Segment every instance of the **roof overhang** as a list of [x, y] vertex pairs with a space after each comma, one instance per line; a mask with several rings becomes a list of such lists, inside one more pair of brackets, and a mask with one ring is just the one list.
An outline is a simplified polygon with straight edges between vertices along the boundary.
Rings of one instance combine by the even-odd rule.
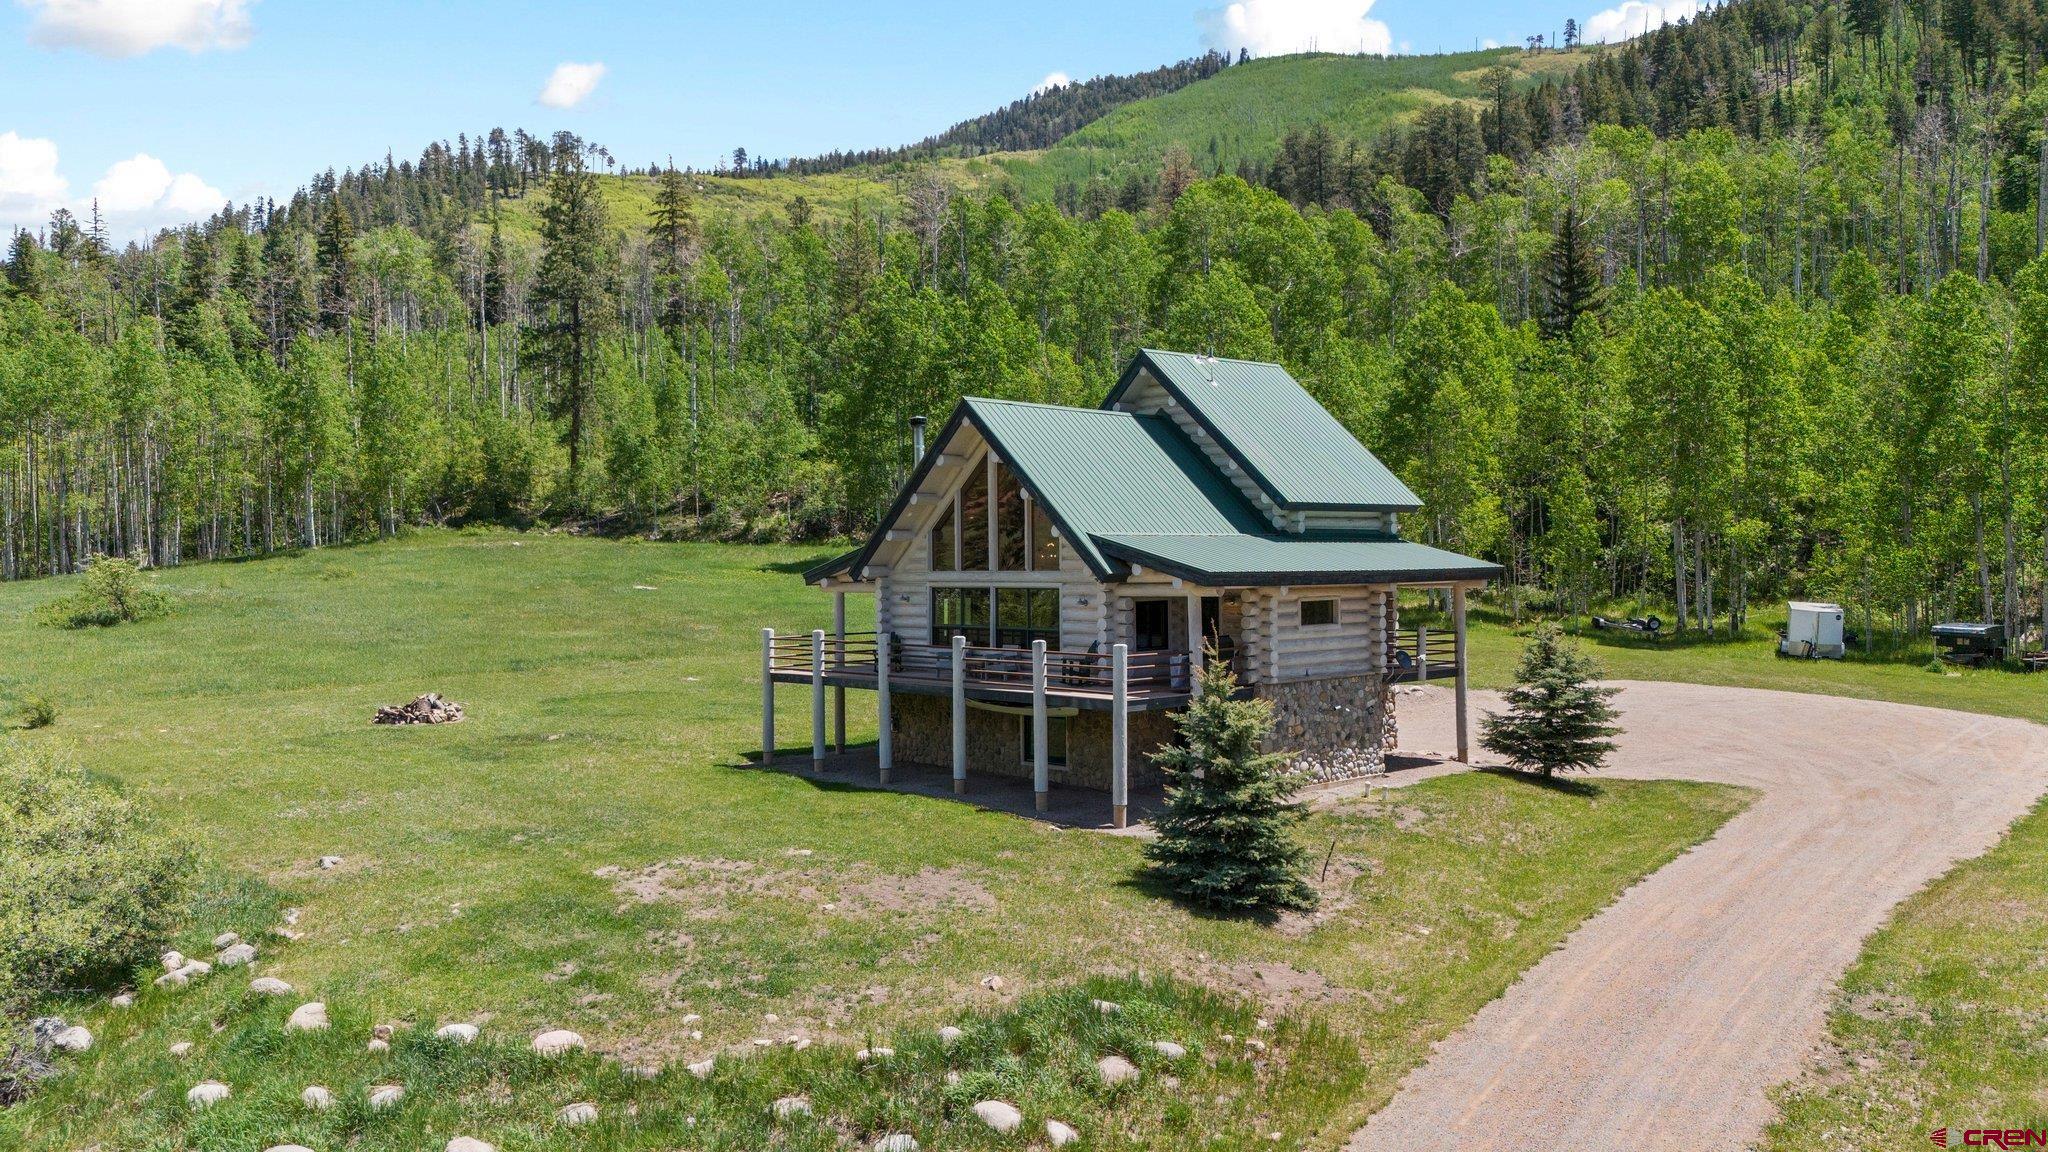
[[1238, 536], [1234, 537], [1140, 536], [1097, 537], [1098, 546], [1114, 559], [1208, 587], [1251, 587], [1416, 584], [1482, 584], [1498, 577], [1504, 570], [1496, 564], [1392, 537], [1359, 535], [1343, 537]]

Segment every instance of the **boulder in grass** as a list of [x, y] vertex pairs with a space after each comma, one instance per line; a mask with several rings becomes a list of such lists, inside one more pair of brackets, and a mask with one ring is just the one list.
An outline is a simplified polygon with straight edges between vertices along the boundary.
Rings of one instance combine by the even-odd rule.
[[702, 1080], [708, 1079], [715, 1070], [716, 1063], [715, 1056], [704, 1060], [688, 1064], [687, 1071], [696, 1078]]
[[855, 1054], [856, 1062], [865, 1063], [877, 1062], [892, 1058], [895, 1054], [893, 1048], [882, 1046], [859, 1049]]
[[1159, 1040], [1152, 1042], [1152, 1048], [1162, 1056], [1169, 1060], [1179, 1060], [1187, 1056], [1187, 1050], [1183, 1045], [1170, 1041]]
[[132, 1007], [135, 1001], [132, 994], [124, 992], [113, 996], [110, 1001], [111, 1006], [117, 1008], [125, 1008]]
[[171, 950], [162, 954], [161, 959], [162, 966], [166, 972], [173, 972], [183, 967], [187, 960], [179, 951]]
[[950, 1045], [954, 1044], [964, 1036], [963, 1030], [951, 1025], [939, 1028], [937, 1032], [938, 1037], [943, 1044]]
[[264, 1152], [312, 1152], [312, 1150], [304, 1146], [293, 1144], [284, 1144], [270, 1147]]
[[471, 1137], [459, 1136], [449, 1140], [445, 1146], [445, 1152], [497, 1152], [493, 1144]]
[[630, 1078], [651, 1081], [659, 1078], [662, 1071], [660, 1067], [652, 1065], [631, 1065], [624, 1069], [625, 1074]]
[[1018, 1130], [1022, 1123], [1022, 1114], [1012, 1103], [996, 1100], [987, 1100], [976, 1103], [972, 1109], [973, 1114], [989, 1128], [1001, 1134], [1009, 1134]]
[[395, 1106], [404, 1098], [404, 1089], [401, 1084], [374, 1085], [367, 1090], [367, 1101], [371, 1110], [384, 1110]]
[[575, 1102], [562, 1107], [556, 1114], [556, 1122], [563, 1127], [576, 1127], [593, 1123], [598, 1119], [599, 1109], [594, 1103], [584, 1102]]
[[1048, 1143], [1055, 1148], [1068, 1146], [1077, 1142], [1080, 1138], [1078, 1131], [1066, 1123], [1056, 1120], [1047, 1120], [1044, 1129]]
[[192, 1087], [187, 1094], [188, 1104], [195, 1108], [205, 1108], [228, 1098], [231, 1094], [231, 1089], [227, 1084], [212, 1080], [204, 1080]]
[[1101, 999], [1091, 1000], [1092, 1007], [1101, 1015], [1113, 1015], [1121, 1012], [1121, 1007], [1117, 1003]]
[[532, 1050], [545, 1056], [555, 1056], [584, 1047], [584, 1040], [578, 1033], [564, 1029], [556, 1029], [540, 1033], [532, 1040]]
[[1100, 1059], [1097, 1063], [1098, 1075], [1104, 1085], [1113, 1087], [1137, 1080], [1140, 1071], [1132, 1062], [1120, 1055], [1113, 1055]]
[[435, 1035], [440, 1038], [459, 1044], [467, 1044], [473, 1042], [478, 1036], [480, 1031], [477, 1025], [469, 1023], [451, 1023], [437, 1029]]
[[288, 1031], [316, 1031], [328, 1028], [329, 1024], [326, 1008], [324, 1002], [306, 1002], [293, 1011], [285, 1026]]
[[92, 1047], [93, 1037], [90, 1031], [83, 1026], [73, 1025], [58, 1031], [51, 1039], [51, 1043], [55, 1048], [72, 1053], [81, 1053], [87, 1051]]
[[389, 1041], [377, 1038], [373, 1038], [366, 1043], [366, 1052], [373, 1054], [380, 1054], [387, 1053], [390, 1049]]
[[295, 991], [289, 983], [275, 977], [264, 976], [253, 979], [249, 985], [249, 991], [257, 995], [270, 996], [289, 995]]
[[254, 945], [246, 943], [237, 943], [221, 951], [217, 957], [217, 963], [223, 967], [234, 967], [246, 964], [254, 960], [258, 952]]
[[777, 1099], [771, 1106], [771, 1112], [777, 1120], [785, 1120], [799, 1116], [808, 1116], [812, 1114], [812, 1108], [807, 1098], [800, 1096], [787, 1096]]
[[872, 1147], [874, 1152], [919, 1152], [919, 1145], [914, 1136], [907, 1133], [894, 1133], [878, 1139]]
[[239, 943], [241, 939], [238, 933], [231, 931], [221, 933], [213, 939], [212, 946], [218, 951], [222, 951]]
[[436, 693], [427, 693], [406, 704], [381, 706], [376, 711], [373, 722], [380, 725], [394, 725], [439, 724], [459, 722], [464, 718], [464, 709], [461, 704], [448, 700]]
[[313, 1085], [305, 1088], [299, 1097], [304, 1107], [316, 1111], [326, 1111], [334, 1105], [334, 1098], [332, 1092], [324, 1086]]
[[181, 1041], [171, 1044], [167, 1051], [172, 1057], [181, 1059], [189, 1055], [195, 1046], [189, 1041]]

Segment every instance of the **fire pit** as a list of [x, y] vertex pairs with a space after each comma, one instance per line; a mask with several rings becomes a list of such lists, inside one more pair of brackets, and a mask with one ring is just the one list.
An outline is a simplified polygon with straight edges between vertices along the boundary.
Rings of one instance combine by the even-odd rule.
[[463, 705], [446, 699], [435, 692], [419, 696], [408, 704], [379, 706], [372, 722], [383, 725], [441, 724], [459, 722], [465, 718]]

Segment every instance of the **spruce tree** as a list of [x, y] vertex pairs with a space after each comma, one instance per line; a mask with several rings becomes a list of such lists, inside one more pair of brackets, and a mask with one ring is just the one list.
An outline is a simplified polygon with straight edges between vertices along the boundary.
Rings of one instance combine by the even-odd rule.
[[1610, 738], [1619, 731], [1610, 701], [1617, 690], [1599, 685], [1600, 668], [1552, 624], [1539, 629], [1526, 647], [1516, 674], [1516, 686], [1506, 694], [1508, 712], [1486, 716], [1482, 723], [1481, 746], [1507, 759], [1514, 767], [1550, 778], [1558, 771], [1591, 770], [1599, 767], [1615, 746]]
[[1269, 702], [1234, 698], [1237, 682], [1226, 666], [1218, 664], [1200, 671], [1200, 696], [1175, 720], [1182, 740], [1152, 757], [1167, 775], [1167, 807], [1153, 822], [1159, 838], [1144, 848], [1154, 873], [1178, 896], [1207, 907], [1241, 914], [1313, 908], [1317, 894], [1304, 878], [1305, 849], [1291, 834], [1305, 810], [1290, 800], [1298, 784], [1281, 769], [1285, 756], [1260, 751], [1274, 724]]
[[1603, 303], [1600, 273], [1576, 206], [1568, 204], [1561, 218], [1543, 276], [1549, 298], [1549, 307], [1541, 319], [1541, 328], [1545, 335], [1557, 339], [1568, 338], [1581, 315], [1598, 310]]

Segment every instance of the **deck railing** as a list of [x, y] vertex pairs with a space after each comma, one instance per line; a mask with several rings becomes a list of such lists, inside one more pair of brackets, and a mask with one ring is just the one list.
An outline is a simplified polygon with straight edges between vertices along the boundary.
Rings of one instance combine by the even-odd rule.
[[[843, 639], [826, 633], [820, 646], [811, 634], [776, 634], [770, 639], [769, 666], [772, 673], [808, 677], [817, 658], [825, 673], [874, 677], [880, 644], [876, 632], [848, 633]], [[969, 644], [962, 649], [966, 684], [978, 689], [998, 688], [1030, 692], [1033, 682], [1032, 649]], [[1048, 649], [1046, 653], [1046, 681], [1048, 692], [1110, 695], [1114, 689], [1111, 657], [1107, 652]], [[1127, 655], [1127, 682], [1131, 693], [1187, 692], [1189, 688], [1189, 654], [1169, 651], [1133, 651]], [[895, 639], [890, 648], [889, 679], [950, 683], [953, 673], [954, 647]]]
[[1389, 636], [1387, 667], [1390, 675], [1398, 679], [1426, 680], [1438, 675], [1452, 675], [1457, 668], [1458, 654], [1455, 632], [1448, 628], [1431, 628], [1425, 626], [1411, 629], [1395, 629]]

